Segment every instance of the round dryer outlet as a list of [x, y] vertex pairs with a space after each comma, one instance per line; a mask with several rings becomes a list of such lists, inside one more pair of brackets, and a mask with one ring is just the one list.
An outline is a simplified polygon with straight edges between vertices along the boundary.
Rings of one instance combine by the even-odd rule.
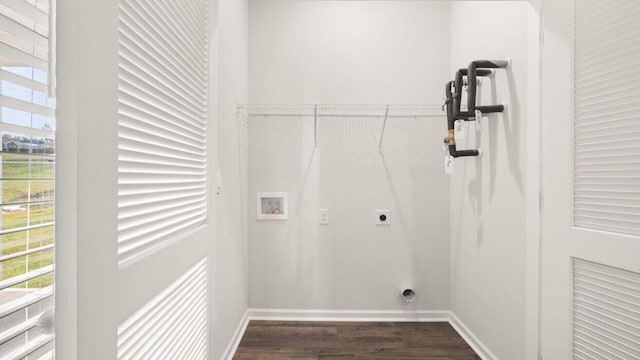
[[375, 215], [375, 223], [376, 225], [387, 226], [391, 224], [391, 211], [389, 210], [376, 210]]

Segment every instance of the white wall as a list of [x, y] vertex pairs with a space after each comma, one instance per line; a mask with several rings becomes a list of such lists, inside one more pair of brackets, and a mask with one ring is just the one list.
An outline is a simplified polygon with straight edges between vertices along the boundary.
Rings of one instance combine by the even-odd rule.
[[[313, 122], [306, 120], [253, 118], [248, 125], [249, 159], [248, 185], [249, 273], [249, 303], [252, 308], [388, 310], [410, 309], [443, 310], [449, 309], [449, 182], [442, 170], [442, 138], [446, 128], [444, 119], [392, 120], [388, 126], [382, 155], [376, 150], [382, 120], [368, 119], [322, 119], [319, 124], [319, 149], [313, 152]], [[333, 1], [254, 1], [249, 3], [249, 98], [251, 103], [307, 103], [440, 104], [449, 66], [449, 6], [448, 2], [378, 1], [337, 2]], [[255, 195], [257, 191], [288, 191], [290, 211], [289, 221], [259, 222], [255, 220]], [[392, 209], [391, 227], [375, 227], [373, 221], [374, 209]], [[419, 295], [410, 307], [404, 306], [399, 297], [400, 287], [413, 284]], [[329, 208], [329, 226], [319, 226], [317, 216], [319, 208]]]
[[451, 185], [451, 220], [452, 252], [451, 297], [452, 310], [499, 359], [525, 359], [526, 336], [527, 228], [527, 171], [528, 121], [538, 121], [528, 115], [538, 104], [528, 104], [528, 72], [538, 70], [529, 63], [528, 54], [530, 4], [526, 2], [501, 2], [480, 1], [476, 2], [452, 2], [451, 7], [451, 79], [458, 68], [466, 67], [472, 59], [512, 59], [512, 67], [508, 71], [498, 70], [494, 81], [484, 81], [482, 88], [482, 102], [486, 104], [508, 102], [508, 112], [503, 115], [495, 115], [481, 125], [482, 131], [476, 133], [474, 123], [469, 126], [469, 139], [457, 142], [471, 148], [480, 147], [483, 151], [482, 158], [457, 159]]
[[275, 1], [250, 1], [250, 102], [255, 103], [372, 103], [418, 104], [432, 102], [440, 103], [442, 96], [443, 69], [449, 56], [449, 8], [446, 1]]
[[210, 289], [211, 309], [210, 345], [212, 359], [220, 359], [248, 307], [247, 288], [248, 284], [246, 260], [246, 224], [244, 216], [246, 206], [243, 200], [243, 194], [246, 190], [246, 185], [240, 179], [237, 129], [236, 122], [236, 103], [246, 103], [248, 88], [248, 4], [246, 0], [219, 0], [217, 6], [217, 54], [213, 70], [217, 75], [212, 85], [217, 94], [217, 104], [212, 105], [212, 111], [217, 113], [217, 162], [210, 175], [215, 187], [217, 183], [216, 171], [220, 171], [222, 188], [218, 196], [212, 195], [216, 202], [217, 233], [215, 239], [215, 246], [212, 252], [212, 280]]

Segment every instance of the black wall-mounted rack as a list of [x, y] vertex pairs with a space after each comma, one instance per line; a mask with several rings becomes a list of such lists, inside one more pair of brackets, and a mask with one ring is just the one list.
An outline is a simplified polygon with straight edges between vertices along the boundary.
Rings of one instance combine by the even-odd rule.
[[[480, 156], [480, 151], [476, 149], [468, 150], [457, 150], [455, 138], [455, 120], [473, 121], [483, 114], [500, 113], [505, 110], [505, 105], [494, 105], [478, 106], [476, 102], [478, 81], [478, 77], [491, 77], [494, 73], [494, 69], [507, 69], [510, 65], [510, 61], [506, 60], [477, 60], [470, 63], [468, 67], [460, 69], [456, 72], [455, 80], [447, 82], [445, 90], [448, 134], [444, 141], [448, 149], [450, 156], [457, 157]], [[462, 92], [465, 87], [464, 81], [465, 77], [467, 81], [467, 110], [463, 112], [461, 108], [462, 102]]]

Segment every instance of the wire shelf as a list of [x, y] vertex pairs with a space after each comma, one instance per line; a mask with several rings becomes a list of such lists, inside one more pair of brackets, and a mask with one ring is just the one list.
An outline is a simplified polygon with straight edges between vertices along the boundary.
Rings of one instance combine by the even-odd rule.
[[381, 150], [388, 119], [412, 118], [417, 119], [440, 118], [444, 117], [445, 113], [440, 105], [377, 105], [355, 104], [243, 104], [237, 106], [238, 121], [245, 123], [252, 118], [287, 118], [314, 119], [314, 147], [318, 148], [318, 121], [323, 118], [369, 118], [383, 121], [378, 148]]
[[316, 116], [320, 118], [324, 117], [359, 118], [384, 118], [385, 116], [389, 118], [420, 118], [441, 117], [445, 115], [440, 105], [375, 105], [353, 104], [243, 104], [238, 106], [238, 111], [248, 117], [312, 117]]

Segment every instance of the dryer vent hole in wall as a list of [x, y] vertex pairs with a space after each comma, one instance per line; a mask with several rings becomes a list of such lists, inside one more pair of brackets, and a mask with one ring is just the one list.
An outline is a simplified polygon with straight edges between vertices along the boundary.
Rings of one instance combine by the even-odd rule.
[[414, 301], [416, 297], [416, 293], [414, 289], [410, 288], [406, 288], [402, 290], [401, 295], [402, 299], [406, 302], [408, 303]]

